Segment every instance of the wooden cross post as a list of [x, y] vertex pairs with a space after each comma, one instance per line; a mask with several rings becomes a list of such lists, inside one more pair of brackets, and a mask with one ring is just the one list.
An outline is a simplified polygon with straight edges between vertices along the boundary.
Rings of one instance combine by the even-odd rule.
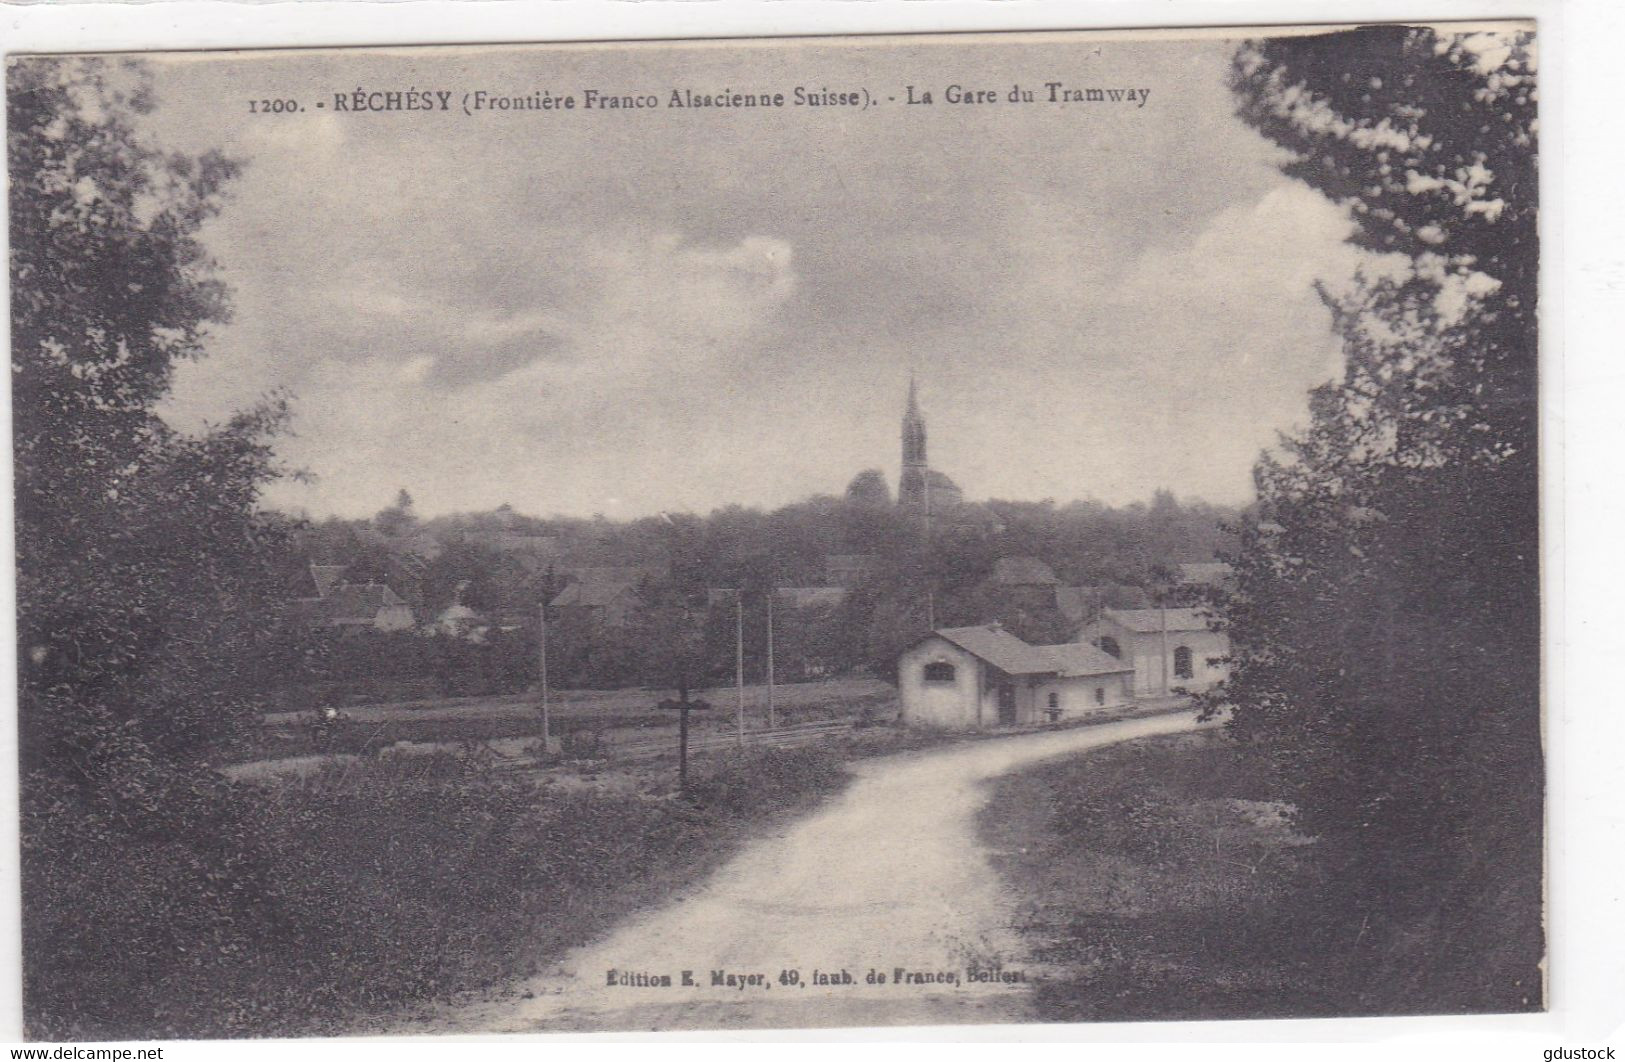
[[687, 689], [681, 689], [679, 698], [663, 700], [656, 707], [661, 710], [675, 710], [679, 712], [679, 775], [680, 791], [686, 795], [688, 789], [688, 748], [689, 712], [696, 710], [707, 710], [711, 708], [710, 704], [703, 700], [690, 700]]

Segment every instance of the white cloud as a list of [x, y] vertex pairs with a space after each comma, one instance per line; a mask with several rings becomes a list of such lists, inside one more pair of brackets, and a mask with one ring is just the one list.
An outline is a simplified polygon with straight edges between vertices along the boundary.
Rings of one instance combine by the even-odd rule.
[[1275, 310], [1268, 299], [1312, 297], [1312, 284], [1317, 280], [1338, 278], [1352, 273], [1359, 254], [1344, 242], [1354, 226], [1344, 210], [1303, 185], [1290, 183], [1272, 189], [1255, 202], [1221, 211], [1192, 241], [1181, 246], [1149, 249], [1141, 255], [1125, 282], [1109, 294], [1114, 301], [1130, 303], [1152, 300], [1163, 305], [1205, 305], [1248, 306], [1244, 311], [1269, 315]]
[[[621, 410], [652, 389], [663, 390], [679, 405], [684, 390], [724, 386], [728, 368], [760, 355], [754, 339], [795, 287], [791, 247], [783, 241], [754, 235], [727, 246], [696, 246], [674, 233], [602, 235], [583, 248], [578, 267], [587, 277], [579, 304], [494, 318], [475, 313], [463, 322], [443, 303], [415, 311], [441, 316], [440, 331], [480, 340], [521, 337], [536, 328], [564, 337], [561, 350], [505, 373], [449, 389], [433, 385], [428, 354], [401, 363], [381, 358], [321, 362], [296, 405], [295, 437], [286, 448], [291, 463], [319, 470], [313, 485], [283, 484], [272, 493], [275, 503], [321, 510], [363, 511], [402, 484], [432, 497], [468, 497], [471, 482], [496, 493], [485, 501], [491, 505], [513, 494], [553, 508], [591, 508], [603, 499], [602, 488], [617, 482], [636, 484], [645, 472], [612, 468], [613, 451], [599, 445], [603, 434], [640, 430]], [[570, 455], [568, 467], [541, 460], [543, 452]]]

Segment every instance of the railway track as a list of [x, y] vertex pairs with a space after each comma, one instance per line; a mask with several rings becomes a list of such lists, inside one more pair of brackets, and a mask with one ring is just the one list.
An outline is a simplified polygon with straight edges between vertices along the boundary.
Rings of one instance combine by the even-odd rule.
[[[745, 731], [743, 746], [755, 748], [793, 747], [838, 737], [851, 732], [852, 722], [845, 720], [829, 720], [767, 729]], [[676, 732], [667, 732], [655, 737], [640, 736], [606, 743], [599, 758], [614, 761], [632, 761], [652, 759], [678, 753]], [[740, 735], [733, 731], [720, 730], [689, 734], [689, 754], [728, 750], [741, 746]], [[496, 769], [519, 771], [542, 766], [535, 758], [527, 755], [499, 764]]]

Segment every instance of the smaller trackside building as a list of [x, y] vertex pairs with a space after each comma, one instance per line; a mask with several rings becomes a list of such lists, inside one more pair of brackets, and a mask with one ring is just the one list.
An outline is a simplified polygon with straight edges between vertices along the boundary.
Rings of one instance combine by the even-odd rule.
[[1132, 704], [1133, 668], [1086, 643], [1032, 646], [996, 624], [982, 626], [936, 630], [903, 652], [899, 660], [898, 679], [902, 703], [901, 718], [906, 725], [950, 729], [984, 729], [1005, 726], [1026, 726], [1081, 717], [1100, 710]]

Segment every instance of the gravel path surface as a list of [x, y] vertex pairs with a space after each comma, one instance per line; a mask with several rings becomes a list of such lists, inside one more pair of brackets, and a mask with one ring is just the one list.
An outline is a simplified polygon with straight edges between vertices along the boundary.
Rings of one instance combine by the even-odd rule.
[[[830, 805], [750, 845], [698, 890], [629, 919], [603, 939], [570, 952], [555, 968], [518, 988], [517, 994], [442, 1014], [424, 1032], [624, 1031], [983, 1023], [1027, 1020], [1027, 980], [969, 981], [968, 970], [1001, 971], [1008, 978], [1035, 976], [1011, 927], [1008, 899], [976, 838], [974, 816], [988, 797], [985, 780], [1041, 761], [1135, 738], [1197, 728], [1193, 713], [1181, 713], [973, 742], [942, 749], [856, 762], [854, 784]], [[780, 979], [789, 970], [799, 975], [795, 985]], [[819, 974], [836, 983], [814, 983]]]

